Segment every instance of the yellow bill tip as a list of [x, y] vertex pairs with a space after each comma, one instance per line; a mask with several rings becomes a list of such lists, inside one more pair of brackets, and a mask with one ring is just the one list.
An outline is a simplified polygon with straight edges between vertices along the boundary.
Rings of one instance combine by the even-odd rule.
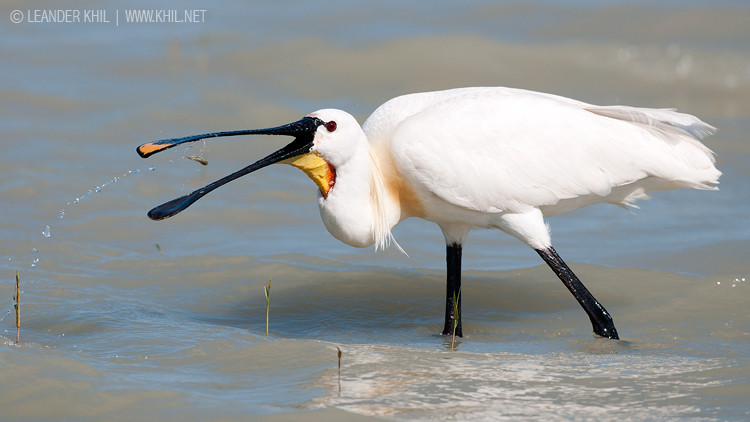
[[172, 143], [163, 144], [153, 142], [147, 143], [140, 145], [137, 149], [138, 154], [142, 157], [145, 158], [157, 152], [167, 148], [173, 145]]

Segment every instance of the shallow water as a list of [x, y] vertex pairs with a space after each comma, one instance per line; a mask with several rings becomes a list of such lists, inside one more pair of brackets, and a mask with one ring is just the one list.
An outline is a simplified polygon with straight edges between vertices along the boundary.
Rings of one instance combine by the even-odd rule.
[[[325, 7], [286, 2], [250, 4], [221, 1], [206, 4], [191, 2], [169, 7], [207, 9], [204, 23], [11, 23], [11, 11], [30, 9], [26, 2], [5, 2], [2, 13], [0, 55], [7, 59], [0, 68], [0, 136], [5, 157], [0, 163], [0, 267], [7, 293], [0, 293], [0, 405], [3, 419], [107, 420], [162, 419], [205, 420], [350, 420], [377, 417], [404, 420], [680, 420], [746, 420], [750, 414], [750, 280], [749, 253], [750, 155], [750, 8], [742, 2], [666, 2], [659, 6], [584, 2], [495, 5], [481, 0], [455, 7], [424, 2], [333, 3]], [[289, 166], [274, 166], [217, 190], [175, 218], [156, 223], [144, 217], [148, 209], [219, 178], [276, 149], [278, 140], [265, 137], [199, 143], [141, 160], [133, 149], [145, 141], [218, 130], [266, 127], [290, 121], [321, 107], [345, 108], [362, 120], [380, 103], [402, 93], [473, 85], [506, 85], [556, 93], [595, 103], [680, 108], [720, 128], [707, 142], [724, 174], [718, 192], [685, 191], [661, 192], [634, 214], [604, 205], [549, 219], [556, 248], [613, 315], [623, 342], [594, 338], [584, 313], [534, 252], [499, 231], [473, 232], [464, 250], [464, 337], [451, 352], [449, 339], [436, 335], [442, 328], [444, 247], [441, 232], [432, 224], [409, 219], [393, 231], [408, 257], [395, 250], [352, 249], [329, 236], [319, 219], [313, 184]], [[13, 302], [15, 270], [21, 274], [22, 341], [16, 347]], [[270, 335], [265, 337], [265, 299], [262, 287], [272, 277]], [[123, 19], [125, 9], [111, 1], [96, 6]], [[206, 158], [208, 167], [184, 158], [194, 154]], [[72, 2], [66, 9], [92, 8], [89, 2]], [[337, 372], [337, 347], [342, 350], [341, 379]], [[58, 7], [44, 1], [37, 8]]]

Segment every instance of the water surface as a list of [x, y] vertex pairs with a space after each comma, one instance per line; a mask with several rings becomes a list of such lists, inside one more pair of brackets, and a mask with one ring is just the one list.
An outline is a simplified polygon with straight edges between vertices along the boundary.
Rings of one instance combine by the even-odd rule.
[[[458, 5], [424, 2], [335, 2], [315, 6], [293, 2], [255, 3], [185, 2], [166, 8], [207, 9], [204, 23], [11, 23], [11, 11], [59, 7], [52, 3], [8, 2], [1, 9], [0, 128], [4, 157], [0, 162], [0, 267], [7, 295], [0, 294], [0, 406], [4, 418], [83, 420], [181, 419], [186, 420], [344, 420], [378, 418], [402, 420], [681, 420], [746, 420], [750, 412], [749, 266], [750, 145], [750, 9], [742, 2], [667, 2], [660, 5], [579, 1], [496, 4], [479, 0]], [[473, 232], [464, 250], [464, 337], [453, 352], [440, 332], [444, 297], [444, 244], [438, 228], [430, 223], [409, 219], [393, 231], [407, 253], [350, 248], [329, 236], [318, 216], [315, 185], [291, 166], [274, 166], [218, 189], [175, 218], [153, 223], [144, 214], [152, 207], [229, 174], [279, 147], [273, 137], [239, 138], [194, 144], [142, 160], [133, 151], [142, 142], [211, 131], [266, 127], [292, 121], [321, 107], [345, 108], [362, 122], [377, 105], [398, 94], [481, 84], [542, 90], [595, 103], [679, 108], [720, 128], [707, 142], [724, 174], [718, 192], [688, 191], [660, 192], [634, 214], [609, 206], [596, 206], [550, 220], [555, 247], [613, 315], [623, 342], [593, 338], [586, 315], [533, 251], [498, 231]], [[15, 346], [14, 271], [20, 270], [23, 293], [21, 343]], [[125, 7], [107, 1], [66, 3], [68, 9], [96, 8], [123, 14]], [[265, 337], [265, 299], [262, 287], [272, 277], [270, 335]], [[206, 158], [208, 167], [184, 158], [193, 154]], [[337, 347], [343, 351], [341, 378], [337, 374]]]

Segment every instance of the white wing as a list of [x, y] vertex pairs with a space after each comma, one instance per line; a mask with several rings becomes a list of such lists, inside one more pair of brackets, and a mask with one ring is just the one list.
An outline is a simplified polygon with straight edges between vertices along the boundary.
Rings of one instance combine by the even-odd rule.
[[710, 189], [721, 174], [714, 166], [713, 153], [697, 140], [713, 132], [713, 128], [692, 116], [669, 110], [614, 106], [600, 107], [548, 94], [504, 88], [468, 88], [398, 97], [384, 104], [362, 125], [374, 144], [388, 142], [394, 162], [419, 193], [434, 195], [456, 206], [480, 212], [524, 212], [532, 207], [546, 209], [551, 214], [566, 212], [592, 203], [607, 202], [629, 205], [635, 200], [647, 197], [648, 190], [688, 187]]

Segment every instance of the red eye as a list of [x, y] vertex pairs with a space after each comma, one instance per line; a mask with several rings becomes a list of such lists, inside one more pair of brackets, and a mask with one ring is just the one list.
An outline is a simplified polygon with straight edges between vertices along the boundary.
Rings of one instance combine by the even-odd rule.
[[334, 121], [330, 121], [325, 124], [326, 129], [330, 132], [332, 132], [336, 130], [337, 126], [336, 122]]

